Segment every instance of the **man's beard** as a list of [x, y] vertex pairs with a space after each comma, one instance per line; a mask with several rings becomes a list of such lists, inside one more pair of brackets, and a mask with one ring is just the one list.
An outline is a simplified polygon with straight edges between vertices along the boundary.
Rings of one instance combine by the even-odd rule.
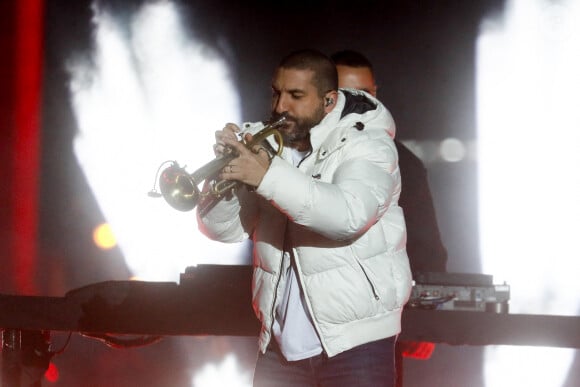
[[309, 139], [311, 128], [319, 124], [325, 115], [323, 103], [320, 105], [311, 116], [299, 118], [291, 115], [286, 112], [279, 114], [272, 112], [272, 121], [279, 119], [282, 115], [286, 115], [286, 122], [279, 129], [283, 139], [284, 143], [288, 145], [305, 141]]

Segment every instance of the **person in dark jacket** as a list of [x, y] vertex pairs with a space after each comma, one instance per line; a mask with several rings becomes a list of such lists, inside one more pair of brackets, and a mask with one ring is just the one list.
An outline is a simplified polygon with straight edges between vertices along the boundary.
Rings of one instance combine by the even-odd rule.
[[[422, 161], [406, 146], [395, 138], [395, 143], [398, 154], [402, 188], [399, 204], [403, 208], [407, 229], [407, 251], [412, 272], [414, 276], [421, 272], [446, 272], [447, 252], [441, 238], [431, 193], [428, 182], [427, 171]], [[339, 88], [363, 90], [376, 98], [377, 87], [374, 76], [373, 66], [365, 56], [358, 52], [350, 50], [338, 51], [331, 56], [336, 65], [339, 78]], [[402, 387], [403, 357], [426, 359], [430, 357], [435, 347], [433, 343], [426, 342], [404, 341], [398, 340], [396, 346], [397, 386]]]
[[[407, 252], [410, 260], [411, 270], [414, 275], [420, 272], [445, 272], [448, 255], [440, 234], [426, 169], [422, 161], [408, 148], [400, 141], [395, 138], [395, 143], [399, 156], [399, 164], [403, 186], [399, 204], [404, 210], [407, 227]], [[377, 96], [377, 88], [374, 76], [373, 66], [365, 56], [358, 52], [350, 50], [338, 51], [331, 56], [337, 67], [339, 78], [339, 87], [363, 90], [375, 97]]]

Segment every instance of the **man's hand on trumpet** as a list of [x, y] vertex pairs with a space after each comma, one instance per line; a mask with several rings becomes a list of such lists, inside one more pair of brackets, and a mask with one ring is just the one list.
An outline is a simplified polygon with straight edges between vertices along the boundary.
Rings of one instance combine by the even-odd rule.
[[[256, 188], [261, 183], [262, 179], [270, 165], [270, 155], [259, 145], [255, 145], [251, 150], [242, 142], [238, 141], [237, 135], [240, 131], [239, 126], [229, 123], [220, 131], [216, 132], [216, 144], [214, 147], [214, 151], [218, 157], [231, 152], [236, 152], [239, 156], [234, 159], [223, 168], [219, 178], [226, 180], [236, 180]], [[252, 139], [252, 135], [248, 133], [244, 135], [244, 143], [251, 143]]]
[[240, 128], [235, 124], [231, 123], [227, 123], [223, 129], [215, 132], [215, 138], [216, 142], [214, 145], [214, 152], [217, 158], [231, 153], [232, 149], [226, 146], [226, 139], [230, 139], [233, 141], [239, 141], [238, 137], [238, 133], [240, 133]]

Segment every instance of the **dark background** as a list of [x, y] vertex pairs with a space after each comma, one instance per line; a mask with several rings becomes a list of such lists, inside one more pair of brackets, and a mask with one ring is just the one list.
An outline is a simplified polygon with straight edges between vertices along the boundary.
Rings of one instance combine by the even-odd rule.
[[[239, 2], [190, 0], [180, 2], [183, 14], [197, 35], [222, 54], [229, 63], [242, 98], [242, 119], [255, 121], [269, 114], [270, 76], [279, 59], [291, 50], [309, 47], [328, 53], [347, 48], [365, 53], [375, 66], [379, 97], [391, 111], [397, 124], [397, 137], [402, 140], [437, 141], [452, 137], [468, 142], [476, 142], [475, 111], [475, 43], [482, 18], [501, 11], [504, 5], [502, 0], [478, 1], [250, 1]], [[72, 139], [77, 129], [71, 108], [65, 64], [71, 57], [91, 53], [91, 10], [89, 0], [46, 0], [41, 185], [40, 232], [38, 286], [44, 294], [60, 296], [70, 289], [109, 279], [125, 279], [130, 274], [118, 250], [102, 251], [94, 246], [91, 237], [93, 227], [103, 219], [72, 151]], [[255, 354], [254, 338], [169, 338], [150, 347], [126, 350], [113, 350], [89, 339], [75, 335], [65, 352], [54, 360], [62, 373], [58, 386], [90, 385], [155, 386], [189, 386], [188, 367], [196, 367], [207, 361], [221, 361], [226, 350], [234, 349], [244, 366], [251, 370]], [[477, 204], [477, 160], [467, 159], [456, 163], [426, 163], [442, 236], [449, 253], [448, 271], [480, 273]], [[405, 360], [405, 377], [408, 386], [482, 386], [482, 349], [478, 347], [453, 347], [438, 344], [431, 361]], [[127, 19], [144, 1], [110, 1], [99, 2]], [[66, 338], [57, 334], [54, 338], [57, 346]]]

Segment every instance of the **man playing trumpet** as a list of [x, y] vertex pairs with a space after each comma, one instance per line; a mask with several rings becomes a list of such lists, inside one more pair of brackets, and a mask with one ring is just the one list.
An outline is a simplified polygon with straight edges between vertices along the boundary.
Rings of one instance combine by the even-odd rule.
[[[200, 228], [210, 238], [225, 242], [238, 242], [250, 236], [254, 242], [253, 307], [262, 325], [259, 337], [259, 352], [254, 375], [254, 386], [360, 386], [377, 387], [394, 385], [394, 345], [401, 328], [401, 312], [411, 290], [411, 276], [405, 244], [406, 232], [403, 213], [398, 204], [401, 187], [396, 148], [393, 142], [395, 124], [389, 112], [378, 100], [366, 93], [352, 90], [338, 90], [336, 66], [328, 57], [312, 49], [294, 52], [283, 58], [275, 71], [272, 83], [272, 120], [285, 116], [287, 120], [279, 127], [284, 147], [280, 156], [271, 156], [257, 145], [250, 149], [236, 139], [241, 128], [231, 123], [216, 133], [216, 153], [219, 157], [230, 147], [240, 154], [223, 168], [219, 178], [243, 183], [229, 199], [220, 201], [206, 213], [198, 215]], [[246, 140], [262, 128], [263, 124], [245, 124]]]

